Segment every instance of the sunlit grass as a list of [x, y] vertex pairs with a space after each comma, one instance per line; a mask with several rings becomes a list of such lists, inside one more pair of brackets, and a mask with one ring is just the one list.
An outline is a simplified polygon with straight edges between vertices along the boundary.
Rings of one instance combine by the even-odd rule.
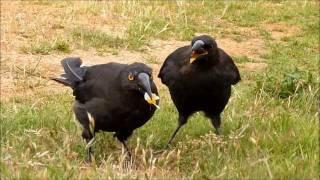
[[[146, 178], [157, 178], [234, 179], [256, 179], [265, 178], [288, 179], [317, 179], [319, 175], [319, 123], [318, 119], [319, 81], [319, 14], [317, 2], [303, 1], [169, 1], [71, 2], [31, 1], [22, 3], [28, 7], [35, 5], [45, 15], [27, 19], [28, 13], [18, 15], [10, 21], [10, 28], [5, 24], [5, 30], [9, 29], [12, 34], [23, 34], [24, 40], [18, 52], [22, 54], [48, 55], [65, 54], [81, 49], [85, 51], [91, 48], [104, 54], [115, 54], [124, 49], [141, 53], [155, 39], [175, 41], [190, 40], [196, 33], [208, 33], [218, 38], [228, 38], [238, 43], [249, 42], [253, 38], [260, 39], [265, 44], [263, 53], [258, 55], [268, 66], [260, 71], [247, 71], [246, 66], [241, 66], [242, 81], [234, 87], [231, 99], [222, 116], [222, 136], [215, 136], [210, 122], [200, 113], [196, 113], [180, 131], [170, 148], [164, 149], [167, 141], [177, 125], [177, 113], [166, 88], [160, 88], [161, 108], [146, 125], [136, 130], [128, 141], [135, 160], [125, 166], [123, 151], [120, 143], [112, 137], [112, 133], [98, 133], [94, 147], [96, 160], [90, 164], [83, 162], [86, 155], [80, 127], [75, 123], [71, 108], [73, 100], [72, 94], [66, 90], [59, 92], [50, 89], [45, 92], [37, 92], [37, 88], [51, 85], [43, 76], [46, 70], [41, 65], [30, 63], [23, 69], [1, 66], [2, 72], [11, 71], [14, 85], [24, 90], [34, 90], [33, 96], [18, 94], [8, 100], [1, 100], [1, 149], [0, 172], [1, 179], [20, 179], [48, 178], [65, 179]], [[297, 31], [278, 40], [274, 39], [271, 31], [264, 27], [280, 23], [280, 31], [287, 33], [286, 28], [295, 27]], [[256, 58], [243, 55], [233, 57], [238, 66], [257, 62]], [[160, 66], [164, 59], [148, 54], [144, 54], [146, 63]], [[9, 42], [7, 34], [0, 32], [6, 35], [3, 42]]]

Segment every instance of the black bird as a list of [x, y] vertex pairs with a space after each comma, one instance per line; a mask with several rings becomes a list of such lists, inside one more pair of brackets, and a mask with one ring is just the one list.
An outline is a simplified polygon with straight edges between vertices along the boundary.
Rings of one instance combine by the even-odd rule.
[[179, 113], [178, 126], [168, 142], [169, 145], [179, 130], [187, 121], [189, 116], [198, 111], [203, 111], [208, 118], [210, 118], [212, 124], [216, 130], [216, 133], [219, 134], [219, 129], [221, 122], [220, 114], [224, 109], [231, 95], [231, 85], [234, 85], [240, 81], [240, 75], [238, 70], [231, 57], [218, 47], [216, 41], [211, 37], [207, 35], [203, 35], [192, 38], [191, 46], [180, 47], [168, 56], [160, 70], [158, 77], [161, 78], [162, 83], [168, 87], [173, 101]]
[[92, 154], [92, 146], [96, 132], [101, 131], [115, 132], [114, 136], [122, 143], [129, 154], [129, 150], [125, 142], [135, 129], [140, 127], [146, 123], [153, 115], [158, 106], [159, 100], [157, 88], [152, 79], [152, 69], [141, 63], [134, 63], [129, 65], [116, 63], [111, 63], [91, 66], [89, 67], [81, 66], [82, 62], [80, 58], [66, 58], [61, 61], [65, 73], [58, 78], [52, 78], [56, 81], [72, 88], [75, 99], [73, 110], [77, 119], [83, 127], [82, 137], [87, 141], [88, 157], [90, 162]]

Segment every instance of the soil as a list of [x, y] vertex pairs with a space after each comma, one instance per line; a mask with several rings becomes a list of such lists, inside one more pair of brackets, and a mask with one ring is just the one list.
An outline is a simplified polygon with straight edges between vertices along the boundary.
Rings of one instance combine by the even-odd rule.
[[[60, 60], [66, 57], [76, 56], [82, 58], [85, 64], [99, 64], [111, 62], [129, 63], [138, 62], [144, 62], [151, 66], [154, 70], [154, 76], [156, 77], [163, 62], [169, 54], [179, 47], [189, 45], [190, 41], [164, 40], [154, 39], [150, 41], [143, 52], [131, 51], [124, 49], [118, 50], [116, 54], [108, 53], [101, 56], [95, 49], [83, 50], [77, 49], [68, 54], [60, 53], [55, 53], [48, 55], [35, 55], [22, 52], [20, 48], [33, 42], [37, 42], [53, 36], [58, 36], [67, 29], [69, 25], [80, 24], [84, 26], [94, 25], [95, 27], [99, 27], [108, 33], [114, 32], [116, 36], [122, 36], [125, 31], [125, 18], [116, 17], [114, 14], [104, 13], [102, 18], [94, 15], [84, 18], [78, 10], [85, 7], [81, 2], [78, 7], [74, 7], [69, 10], [73, 12], [65, 12], [65, 9], [57, 7], [49, 8], [44, 8], [40, 5], [35, 5], [35, 3], [27, 3], [24, 5], [16, 1], [12, 2], [1, 2], [1, 101], [10, 99], [15, 96], [35, 95], [40, 92], [51, 93], [56, 93], [67, 88], [49, 80], [50, 77], [59, 76], [62, 71], [60, 64]], [[255, 61], [248, 63], [235, 63], [239, 65], [241, 71], [261, 71], [268, 65], [259, 57], [266, 52], [266, 48], [264, 42], [259, 36], [256, 30], [249, 28], [236, 28], [240, 34], [247, 32], [253, 36], [241, 41], [237, 41], [229, 37], [221, 37], [216, 39], [219, 47], [223, 49], [233, 57], [240, 56], [246, 56]], [[274, 39], [279, 40], [284, 37], [294, 35], [300, 29], [284, 24], [266, 24], [265, 27]], [[154, 78], [157, 84], [160, 88], [164, 87], [158, 78]], [[75, 17], [60, 18], [66, 14], [70, 14]], [[46, 21], [49, 17], [53, 21]], [[34, 72], [28, 72], [35, 68]], [[41, 13], [41, 16], [36, 15]]]

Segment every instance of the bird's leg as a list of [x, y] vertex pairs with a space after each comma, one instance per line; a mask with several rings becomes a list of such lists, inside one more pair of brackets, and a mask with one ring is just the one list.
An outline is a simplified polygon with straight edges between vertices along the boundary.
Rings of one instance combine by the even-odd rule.
[[121, 142], [123, 145], [129, 157], [130, 160], [131, 158], [131, 153], [128, 147], [129, 146], [127, 146], [125, 141], [121, 141]]
[[215, 128], [216, 131], [214, 132], [218, 135], [220, 135], [220, 128]]
[[179, 121], [178, 126], [175, 130], [168, 142], [166, 146], [168, 149], [168, 147], [171, 143], [174, 138], [181, 127], [187, 122], [187, 118], [186, 118], [183, 116], [179, 115]]
[[73, 108], [75, 115], [76, 118], [80, 124], [83, 131], [82, 132], [82, 136], [84, 140], [85, 138], [86, 143], [87, 157], [87, 161], [90, 162], [91, 162], [93, 155], [93, 150], [92, 148], [95, 138], [94, 139], [95, 133], [95, 120], [93, 116], [85, 109], [84, 104], [79, 103], [81, 102], [76, 101], [74, 104]]
[[122, 131], [120, 132], [116, 132], [114, 135], [114, 137], [118, 137], [117, 138], [123, 145], [130, 159], [131, 159], [131, 154], [129, 149], [125, 142], [128, 137], [132, 134], [132, 131]]
[[169, 146], [176, 135], [179, 130], [182, 126], [183, 125], [178, 124], [178, 126], [175, 130], [168, 142], [166, 146], [167, 148]]
[[90, 162], [92, 161], [93, 153], [92, 147], [95, 139], [94, 137], [95, 131], [95, 120], [92, 115], [88, 112], [87, 111], [88, 121], [89, 119], [88, 123], [88, 127], [86, 129], [88, 135], [86, 139], [87, 143], [86, 148], [88, 152], [87, 151], [88, 155], [88, 161]]
[[93, 153], [93, 148], [92, 148], [95, 138], [94, 137], [91, 139], [86, 139], [87, 145], [86, 144], [87, 154], [87, 161], [90, 162], [92, 161]]
[[121, 140], [121, 142], [126, 152], [126, 153], [122, 162], [123, 164], [122, 163], [123, 169], [127, 170], [130, 169], [131, 169], [132, 165], [132, 158], [131, 153], [125, 141], [126, 140]]
[[216, 131], [215, 133], [218, 135], [220, 135], [220, 130], [221, 120], [220, 115], [216, 115], [218, 116], [211, 116], [210, 118], [211, 122], [214, 127]]
[[88, 129], [83, 129], [82, 137], [85, 139], [86, 143], [87, 143], [85, 148], [87, 152], [87, 162], [91, 162], [92, 160], [93, 154], [93, 150], [92, 146], [93, 146], [95, 140], [94, 135], [93, 133], [92, 135]]

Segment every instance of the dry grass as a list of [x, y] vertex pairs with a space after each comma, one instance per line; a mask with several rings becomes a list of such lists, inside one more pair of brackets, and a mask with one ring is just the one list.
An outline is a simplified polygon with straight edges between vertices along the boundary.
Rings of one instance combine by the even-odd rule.
[[[5, 179], [19, 178], [26, 179], [40, 178], [77, 179], [89, 178], [146, 179], [191, 178], [202, 179], [283, 178], [304, 178], [316, 179], [319, 174], [318, 141], [317, 100], [319, 91], [318, 64], [319, 66], [318, 46], [319, 32], [317, 3], [309, 1], [258, 2], [252, 1], [203, 1], [199, 2], [185, 1], [162, 2], [130, 1], [73, 1], [69, 2], [33, 1], [1, 1], [1, 146], [0, 175]], [[189, 123], [181, 131], [171, 148], [163, 149], [166, 142], [176, 125], [176, 112], [166, 88], [155, 78], [156, 83], [161, 93], [161, 108], [149, 123], [135, 132], [130, 141], [130, 146], [134, 155], [131, 162], [126, 161], [121, 146], [108, 133], [98, 134], [95, 146], [95, 162], [87, 164], [83, 161], [85, 154], [79, 128], [74, 123], [70, 107], [72, 99], [70, 90], [49, 81], [47, 77], [56, 76], [61, 73], [60, 60], [67, 56], [79, 56], [88, 64], [100, 64], [114, 61], [123, 63], [144, 62], [151, 66], [156, 74], [167, 55], [177, 48], [189, 44], [192, 37], [201, 34], [210, 34], [216, 38], [219, 46], [232, 56], [241, 70], [242, 82], [233, 89], [233, 94], [229, 104], [223, 115], [223, 134], [218, 137], [210, 132], [211, 126], [200, 113], [193, 116]]]

